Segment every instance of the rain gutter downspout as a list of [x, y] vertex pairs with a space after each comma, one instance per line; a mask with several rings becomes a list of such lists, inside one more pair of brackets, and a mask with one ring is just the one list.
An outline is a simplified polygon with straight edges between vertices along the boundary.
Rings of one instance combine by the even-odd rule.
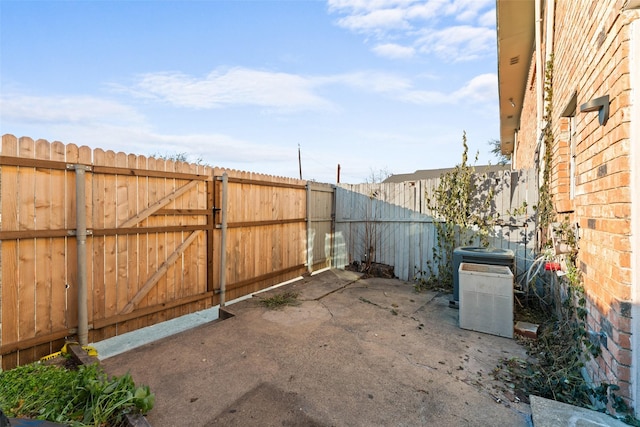
[[[640, 47], [640, 18], [637, 18], [629, 24], [630, 28], [629, 64], [631, 96], [630, 127], [630, 138], [631, 200], [631, 294], [632, 301], [631, 308], [631, 379], [631, 396], [636, 417], [640, 416], [640, 339], [636, 338], [640, 335], [640, 148], [640, 56], [637, 51]], [[640, 8], [640, 1], [628, 4], [629, 8], [635, 9]]]
[[541, 16], [541, 9], [543, 0], [535, 0], [535, 44], [536, 58], [537, 76], [536, 80], [537, 106], [537, 113], [536, 117], [537, 121], [536, 135], [540, 135], [544, 126], [542, 125], [543, 116], [544, 94], [543, 90], [544, 76], [544, 65], [542, 61], [541, 32], [541, 27], [542, 23]]
[[[555, 8], [555, 0], [549, 0], [547, 3], [545, 22], [546, 20], [546, 33], [545, 52], [546, 54], [545, 63], [549, 61], [553, 52], [554, 30]], [[544, 67], [543, 69], [543, 78], [544, 76]]]

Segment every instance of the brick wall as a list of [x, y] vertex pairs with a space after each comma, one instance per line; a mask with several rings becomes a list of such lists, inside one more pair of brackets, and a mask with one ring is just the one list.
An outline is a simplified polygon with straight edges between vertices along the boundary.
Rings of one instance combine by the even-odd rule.
[[535, 52], [531, 59], [531, 64], [526, 85], [522, 109], [519, 131], [518, 131], [516, 151], [514, 153], [515, 164], [518, 169], [533, 169], [535, 165], [534, 161], [537, 139], [536, 96], [536, 78], [537, 68], [535, 62]]
[[[586, 366], [594, 382], [606, 381], [620, 386], [619, 394], [625, 396], [632, 406], [630, 386], [631, 380], [631, 245], [630, 134], [629, 23], [640, 16], [640, 11], [623, 11], [624, 1], [556, 1], [554, 30], [553, 95], [552, 127], [554, 135], [552, 148], [551, 191], [554, 205], [558, 211], [572, 211], [569, 221], [580, 224], [580, 234], [578, 262], [582, 271], [587, 301], [589, 329], [597, 333], [605, 332], [607, 338], [602, 341], [602, 356]], [[515, 154], [518, 168], [526, 168], [533, 160], [531, 147], [535, 147], [536, 139], [531, 133], [531, 123], [535, 123], [535, 100], [528, 83], [521, 121], [521, 137]], [[574, 95], [577, 102], [575, 115], [576, 137], [575, 198], [570, 198], [570, 168], [569, 119], [561, 117]], [[604, 127], [599, 124], [597, 112], [580, 113], [580, 105], [605, 94], [610, 96], [610, 118]], [[531, 70], [536, 66], [534, 57]]]

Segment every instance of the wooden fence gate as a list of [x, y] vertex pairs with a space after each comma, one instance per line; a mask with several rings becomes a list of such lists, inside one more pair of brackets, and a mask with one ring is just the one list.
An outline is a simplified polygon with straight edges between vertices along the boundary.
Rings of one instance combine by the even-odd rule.
[[[208, 268], [213, 262], [213, 184], [211, 168], [89, 148], [5, 135], [2, 140], [1, 164], [1, 275], [2, 364], [4, 369], [33, 360], [57, 350], [65, 339], [83, 332], [78, 320], [78, 290], [85, 277], [88, 341], [96, 341], [216, 304], [213, 279]], [[76, 200], [84, 192], [84, 200]], [[83, 250], [79, 240], [85, 240]]]
[[332, 264], [334, 186], [127, 154], [4, 135], [0, 155], [0, 353], [3, 369], [30, 362], [58, 350], [67, 339], [94, 342], [219, 304], [266, 288]]

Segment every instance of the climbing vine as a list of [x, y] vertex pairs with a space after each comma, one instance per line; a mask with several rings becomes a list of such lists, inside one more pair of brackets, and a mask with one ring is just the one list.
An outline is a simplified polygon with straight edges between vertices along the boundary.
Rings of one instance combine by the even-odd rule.
[[[556, 292], [556, 302], [560, 302], [559, 318], [548, 319], [541, 325], [538, 341], [528, 342], [529, 353], [537, 358], [536, 362], [511, 359], [502, 362], [502, 366], [496, 369], [496, 376], [512, 381], [523, 394], [534, 394], [571, 404], [587, 407], [605, 412], [612, 408], [623, 422], [640, 427], [640, 421], [634, 418], [624, 399], [616, 394], [619, 386], [603, 382], [596, 386], [589, 385], [581, 375], [586, 359], [600, 357], [602, 336], [588, 330], [588, 312], [582, 274], [578, 264], [578, 253], [579, 245], [577, 227], [572, 224], [568, 215], [559, 222], [553, 206], [551, 190], [552, 150], [554, 141], [552, 121], [553, 79], [553, 56], [545, 66], [545, 127], [542, 135], [544, 143], [542, 181], [539, 191], [539, 200], [536, 211], [544, 245], [543, 256], [546, 261], [560, 261], [564, 268], [560, 279], [553, 282], [559, 286]], [[560, 287], [566, 291], [558, 301]]]
[[[562, 222], [555, 222], [557, 215], [553, 206], [551, 190], [552, 150], [554, 141], [553, 128], [553, 56], [552, 54], [545, 67], [545, 81], [544, 85], [545, 97], [545, 111], [544, 120], [546, 124], [543, 133], [544, 148], [543, 163], [543, 181], [539, 190], [538, 217], [539, 225], [543, 234], [548, 231], [546, 246], [565, 245], [569, 250], [561, 255], [566, 266], [566, 270], [563, 281], [566, 285], [567, 295], [563, 302], [564, 316], [574, 332], [574, 339], [582, 344], [584, 349], [592, 356], [597, 357], [600, 353], [600, 346], [588, 335], [586, 301], [581, 272], [577, 265], [578, 239], [567, 215]], [[552, 247], [551, 253], [555, 253], [558, 247]]]
[[549, 225], [554, 221], [555, 215], [550, 188], [552, 162], [553, 126], [552, 120], [553, 104], [553, 54], [545, 66], [545, 81], [544, 85], [545, 101], [545, 111], [543, 119], [545, 123], [543, 134], [544, 151], [543, 156], [543, 181], [540, 187], [539, 191], [538, 210], [537, 208], [539, 224], [542, 230], [546, 230]]

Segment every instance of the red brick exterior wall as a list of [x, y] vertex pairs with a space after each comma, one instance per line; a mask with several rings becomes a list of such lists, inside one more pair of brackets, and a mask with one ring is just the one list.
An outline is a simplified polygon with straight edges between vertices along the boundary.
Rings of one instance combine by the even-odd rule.
[[[632, 407], [639, 405], [631, 401], [631, 245], [630, 134], [629, 23], [634, 19], [640, 19], [639, 11], [623, 11], [624, 1], [582, 1], [556, 0], [553, 42], [553, 100], [552, 126], [554, 137], [552, 149], [551, 192], [556, 211], [571, 211], [570, 222], [579, 224], [580, 230], [578, 263], [583, 275], [587, 303], [589, 328], [594, 332], [607, 334], [606, 345], [602, 345], [602, 356], [587, 364], [587, 370], [595, 382], [606, 381], [620, 386], [618, 394], [627, 398]], [[531, 132], [531, 125], [536, 123], [535, 90], [529, 80], [520, 125], [520, 138], [514, 154], [518, 169], [534, 166], [532, 148], [536, 145], [538, 136]], [[576, 146], [575, 197], [570, 199], [570, 168], [569, 119], [561, 116], [575, 92], [577, 103], [575, 118], [577, 142]], [[605, 94], [610, 96], [610, 115], [605, 127], [599, 124], [597, 112], [580, 113], [580, 105]], [[536, 67], [534, 55], [530, 72]]]
[[537, 139], [536, 98], [536, 75], [538, 71], [535, 62], [535, 53], [531, 57], [531, 62], [523, 103], [519, 130], [517, 136], [516, 150], [514, 152], [514, 163], [516, 168], [521, 169], [533, 169], [535, 166], [535, 154]]

